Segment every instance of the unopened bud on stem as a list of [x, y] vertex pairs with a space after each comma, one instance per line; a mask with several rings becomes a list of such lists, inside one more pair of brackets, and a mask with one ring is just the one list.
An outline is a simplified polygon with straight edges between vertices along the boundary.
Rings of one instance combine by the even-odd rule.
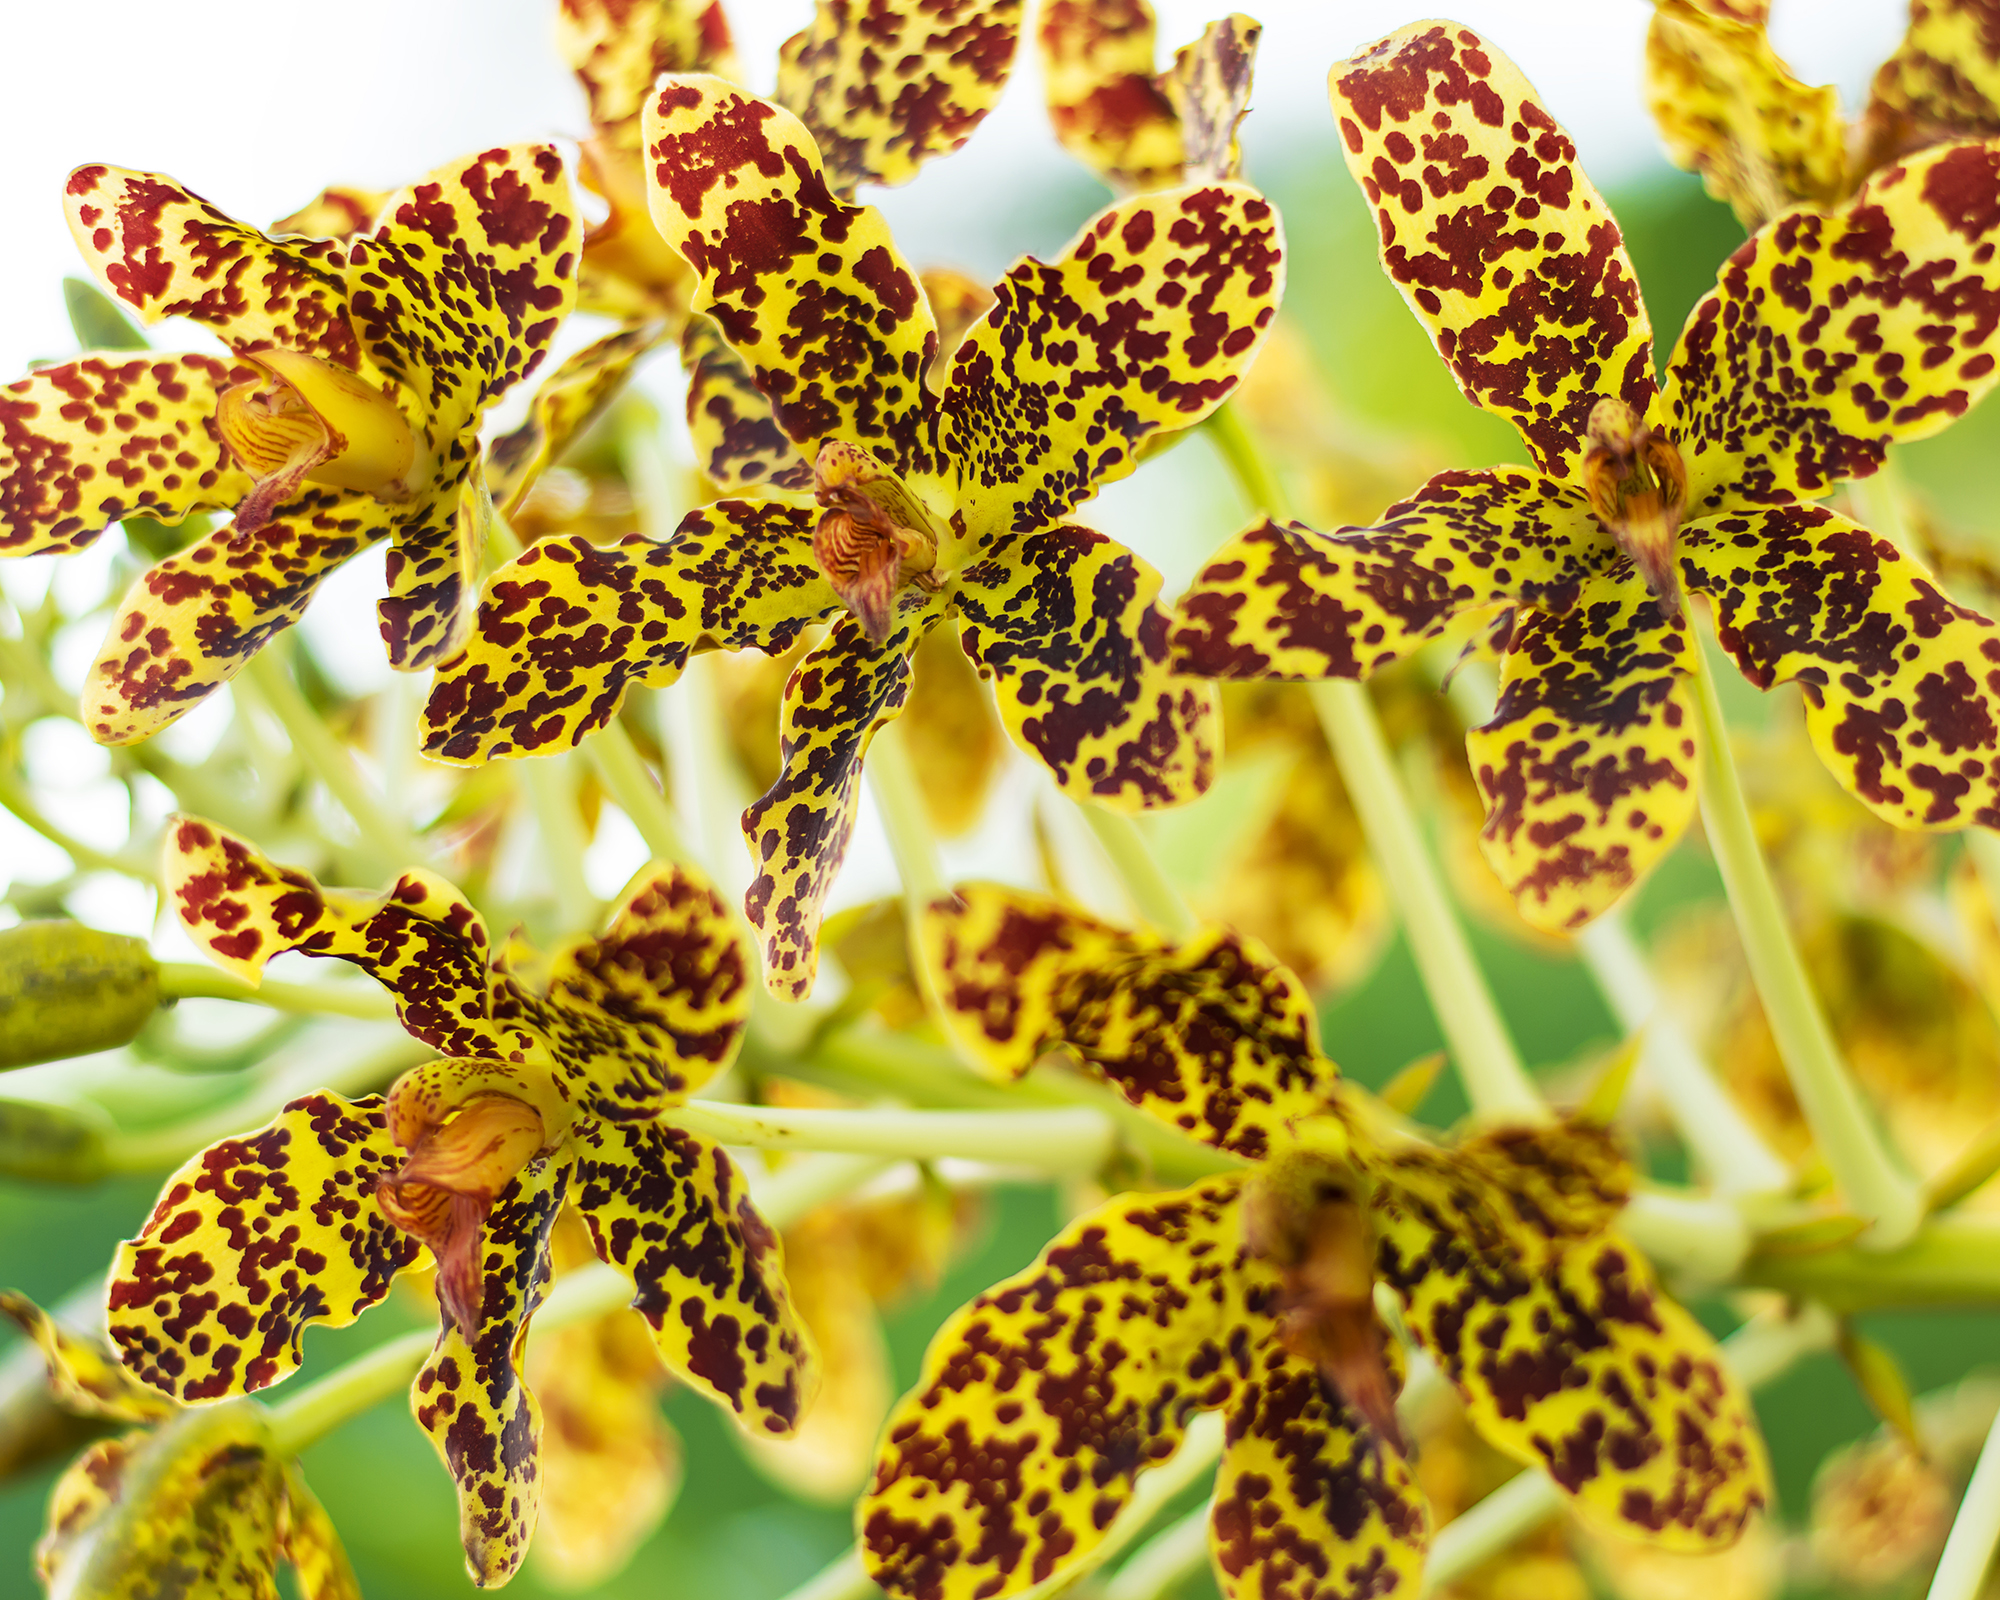
[[113, 1048], [129, 1042], [154, 1013], [160, 1001], [159, 968], [142, 940], [100, 931], [69, 920], [37, 920], [0, 932], [0, 1068], [10, 1068]]

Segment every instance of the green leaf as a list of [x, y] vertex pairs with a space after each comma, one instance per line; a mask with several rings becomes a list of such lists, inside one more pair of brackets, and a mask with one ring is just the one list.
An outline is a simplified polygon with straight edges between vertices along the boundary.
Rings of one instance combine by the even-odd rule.
[[63, 280], [63, 293], [70, 323], [81, 348], [85, 350], [142, 350], [150, 347], [146, 338], [117, 307], [114, 301], [92, 283], [69, 276]]

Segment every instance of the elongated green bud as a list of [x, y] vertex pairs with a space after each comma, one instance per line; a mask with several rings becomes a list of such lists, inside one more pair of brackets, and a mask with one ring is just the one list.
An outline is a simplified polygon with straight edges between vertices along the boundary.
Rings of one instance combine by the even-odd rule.
[[107, 1142], [114, 1125], [104, 1113], [91, 1106], [71, 1106], [0, 1098], [0, 1177], [42, 1183], [91, 1183], [104, 1176], [109, 1169]]
[[116, 1047], [130, 1041], [157, 1008], [160, 999], [158, 967], [142, 940], [94, 930], [71, 920], [30, 921], [0, 932], [0, 1070]]

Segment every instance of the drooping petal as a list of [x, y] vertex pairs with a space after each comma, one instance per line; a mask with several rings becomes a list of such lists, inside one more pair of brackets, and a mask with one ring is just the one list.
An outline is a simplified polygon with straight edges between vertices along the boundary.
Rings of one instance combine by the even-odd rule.
[[485, 407], [538, 365], [573, 302], [581, 220], [557, 151], [547, 144], [490, 150], [440, 167], [387, 201], [375, 232], [353, 241], [346, 281], [356, 333], [370, 358], [417, 397], [434, 457], [445, 476], [468, 459], [472, 444], [463, 437]]
[[494, 440], [488, 450], [486, 469], [490, 492], [501, 514], [511, 519], [543, 470], [558, 461], [567, 447], [585, 432], [617, 399], [635, 367], [666, 340], [670, 330], [663, 320], [619, 329], [570, 356], [537, 389], [528, 419], [513, 431]]
[[1547, 1471], [1584, 1515], [1605, 1528], [1670, 1549], [1699, 1550], [1729, 1545], [1772, 1494], [1765, 1451], [1745, 1391], [1722, 1365], [1712, 1339], [1688, 1313], [1661, 1295], [1643, 1258], [1616, 1234], [1563, 1252], [1532, 1271], [1511, 1250], [1481, 1251], [1397, 1192], [1377, 1198], [1378, 1273], [1405, 1303], [1409, 1329], [1463, 1396], [1475, 1429], [1500, 1451]]
[[745, 897], [745, 913], [763, 943], [766, 984], [779, 999], [801, 999], [810, 992], [816, 970], [821, 911], [852, 835], [866, 751], [876, 731], [899, 713], [907, 697], [910, 675], [908, 654], [920, 629], [929, 625], [928, 597], [907, 588], [900, 599], [903, 611], [883, 647], [873, 645], [852, 615], [841, 615], [826, 640], [804, 658], [786, 683], [780, 729], [781, 771], [775, 784], [743, 814], [742, 826], [757, 873]]
[[1692, 666], [1684, 618], [1665, 621], [1643, 579], [1621, 558], [1605, 577], [1586, 586], [1579, 601], [1563, 614], [1522, 611], [1505, 661], [1500, 701], [1492, 720], [1467, 735], [1467, 753], [1487, 809], [1480, 848], [1530, 925], [1548, 932], [1572, 932], [1615, 903], [1673, 846], [1695, 814], [1699, 765], [1691, 693], [1681, 679]]
[[1951, 137], [2000, 135], [2000, 41], [1980, 5], [1963, 0], [1911, 0], [1909, 27], [1898, 47], [1877, 71], [1866, 116], [1872, 154], [1884, 160]]
[[779, 1237], [751, 1204], [742, 1176], [722, 1148], [697, 1135], [657, 1123], [618, 1124], [589, 1121], [579, 1124], [573, 1194], [602, 1260], [632, 1275], [637, 1289], [632, 1304], [650, 1325], [662, 1357], [675, 1374], [729, 1408], [741, 1427], [755, 1437], [789, 1437], [817, 1387], [817, 1357], [788, 1300]]
[[1117, 1198], [1072, 1222], [1027, 1270], [987, 1291], [947, 1319], [931, 1341], [918, 1385], [890, 1414], [871, 1489], [856, 1511], [861, 1553], [871, 1576], [891, 1594], [911, 1600], [966, 1600], [1018, 1591], [1057, 1574], [1096, 1545], [1142, 1471], [1171, 1457], [1195, 1412], [1229, 1405], [1256, 1370], [1245, 1295], [1275, 1293], [1273, 1277], [1243, 1251], [1238, 1179], [1223, 1176], [1181, 1192]]
[[520, 1372], [529, 1319], [544, 1296], [551, 1275], [549, 1238], [569, 1184], [570, 1164], [567, 1156], [542, 1156], [531, 1163], [496, 1201], [483, 1228], [484, 1291], [477, 1334], [471, 1338], [448, 1317], [409, 1394], [413, 1415], [433, 1444], [457, 1488], [461, 1536], [469, 1576], [480, 1588], [504, 1583], [521, 1566], [534, 1527], [538, 1505], [540, 1412]]
[[1042, 8], [1037, 35], [1051, 127], [1068, 152], [1118, 192], [1159, 189], [1182, 183], [1183, 151], [1179, 116], [1156, 80], [1156, 18], [1148, 0], [1051, 0]]
[[1700, 173], [1710, 194], [1732, 206], [1747, 229], [1754, 229], [1796, 201], [1831, 203], [1841, 191], [1846, 166], [1846, 134], [1834, 86], [1809, 87], [1798, 80], [1770, 45], [1764, 16], [1743, 16], [1732, 0], [1656, 0], [1646, 46], [1646, 97], [1671, 159], [1682, 168]]
[[232, 463], [213, 423], [220, 391], [257, 375], [252, 367], [207, 356], [107, 353], [48, 367], [0, 388], [0, 556], [74, 552], [91, 544], [106, 525], [131, 515], [175, 523], [194, 508], [232, 506], [251, 493], [251, 478]]
[[657, 79], [664, 73], [713, 72], [728, 78], [735, 75], [730, 29], [721, 0], [561, 0], [555, 27], [557, 47], [587, 92], [591, 123], [602, 130], [638, 117]]
[[309, 1325], [344, 1326], [387, 1296], [394, 1276], [414, 1264], [421, 1248], [382, 1217], [373, 1199], [377, 1180], [400, 1166], [403, 1156], [389, 1137], [381, 1097], [351, 1102], [324, 1091], [295, 1100], [261, 1131], [216, 1143], [187, 1162], [170, 1178], [140, 1237], [120, 1245], [109, 1280], [108, 1330], [128, 1369], [167, 1396], [191, 1402], [257, 1391], [286, 1376], [299, 1365], [303, 1332]]
[[624, 894], [603, 937], [574, 944], [553, 958], [546, 1007], [537, 1007], [559, 1068], [572, 1074], [573, 1093], [599, 1115], [615, 1119], [649, 1119], [664, 1106], [681, 1103], [729, 1063], [740, 1039], [751, 1005], [750, 959], [727, 904], [702, 874], [687, 866], [657, 865], [648, 869]]
[[42, 1350], [50, 1390], [65, 1410], [80, 1415], [127, 1422], [155, 1422], [175, 1411], [172, 1403], [133, 1378], [98, 1340], [87, 1339], [71, 1331], [22, 1294], [0, 1291], [0, 1311]]
[[76, 168], [67, 182], [64, 199], [71, 232], [83, 257], [103, 283], [149, 325], [171, 316], [185, 316], [212, 329], [235, 350], [271, 346], [302, 352], [351, 370], [363, 359], [347, 314], [343, 245], [333, 240], [272, 239], [228, 217], [169, 178], [116, 167], [93, 165]]
[[1472, 32], [1444, 22], [1416, 22], [1332, 71], [1332, 99], [1349, 167], [1376, 212], [1384, 267], [1427, 330], [1467, 399], [1512, 421], [1541, 470], [1568, 479], [1580, 457], [1589, 416], [1600, 398], [1620, 397], [1643, 418], [1655, 393], [1649, 321], [1617, 223], [1577, 161], [1575, 146], [1510, 59]]
[[439, 663], [460, 649], [473, 622], [471, 599], [477, 591], [479, 568], [494, 511], [475, 460], [471, 467], [446, 474], [412, 505], [396, 508], [394, 536], [384, 562], [388, 593], [377, 604], [378, 624], [391, 666], [401, 671], [418, 671]]
[[1241, 149], [1236, 133], [1246, 111], [1253, 81], [1255, 52], [1262, 33], [1261, 25], [1237, 12], [1207, 25], [1199, 39], [1177, 51], [1172, 66], [1159, 81], [1179, 120], [1183, 150], [1183, 180], [1193, 182], [1235, 179], [1241, 172]]
[[468, 647], [440, 669], [425, 716], [425, 754], [464, 764], [572, 748], [611, 719], [632, 683], [672, 684], [697, 648], [787, 650], [807, 625], [842, 608], [812, 557], [812, 535], [818, 512], [784, 502], [728, 500], [690, 512], [671, 539], [654, 543], [636, 535], [613, 548], [597, 548], [580, 538], [541, 540], [489, 579]]
[[964, 623], [960, 642], [994, 688], [1007, 733], [1074, 797], [1123, 811], [1144, 810], [1194, 799], [1210, 786], [1220, 751], [1219, 701], [1214, 685], [1176, 674], [1169, 662], [1167, 616], [1155, 606], [1161, 576], [1130, 551], [1086, 527], [1064, 526], [1002, 540], [962, 574], [955, 601]]
[[756, 387], [749, 368], [708, 318], [690, 318], [682, 339], [682, 362], [688, 378], [686, 417], [697, 461], [704, 474], [722, 494], [754, 493], [771, 488], [810, 493], [814, 486], [813, 470], [779, 426], [770, 403]]
[[1276, 210], [1248, 185], [1221, 182], [1136, 197], [1099, 213], [1053, 264], [1024, 257], [995, 288], [997, 303], [958, 346], [941, 400], [944, 445], [959, 467], [958, 504], [974, 537], [1040, 530], [1057, 522], [1102, 485], [1130, 474], [1144, 440], [1198, 424], [1233, 393], [1267, 334], [1283, 287], [1285, 258]]
[[1210, 1514], [1210, 1548], [1224, 1600], [1372, 1600], [1379, 1596], [1415, 1596], [1430, 1535], [1429, 1508], [1402, 1453], [1373, 1437], [1364, 1422], [1315, 1371], [1273, 1343], [1261, 1355], [1261, 1371], [1245, 1386], [1229, 1411], [1226, 1441]]
[[1053, 1044], [1067, 1044], [1132, 1102], [1185, 1134], [1250, 1160], [1263, 1159], [1288, 1121], [1322, 1112], [1338, 1073], [1319, 1053], [1316, 1015], [1302, 984], [1255, 942], [1221, 929], [1206, 930], [1177, 945], [1147, 932], [1119, 929], [1040, 896], [990, 885], [967, 885], [926, 913], [922, 937], [951, 1029], [963, 1048], [996, 1076], [1017, 1077]]
[[133, 744], [172, 724], [236, 675], [272, 638], [299, 620], [329, 573], [392, 530], [393, 510], [368, 495], [309, 487], [254, 533], [241, 536], [229, 524], [148, 569], [128, 589], [83, 689], [83, 720], [99, 744]]
[[362, 1600], [360, 1587], [330, 1518], [305, 1483], [302, 1473], [294, 1461], [284, 1467], [284, 1496], [280, 1520], [280, 1548], [285, 1559], [293, 1568], [302, 1600]]
[[2000, 239], [2000, 145], [1960, 144], [1930, 149], [1874, 175], [1837, 211], [1789, 211], [1748, 240], [1723, 266], [1716, 288], [1695, 307], [1669, 362], [1663, 398], [1687, 469], [1689, 514], [1818, 495], [1844, 479], [1868, 476], [1880, 467], [1888, 446], [1937, 434], [2000, 381], [2000, 270], [1983, 257]]
[[1802, 685], [1813, 746], [1840, 784], [1887, 821], [1904, 828], [2000, 827], [2000, 632], [1989, 619], [1953, 602], [1923, 567], [1868, 530], [1822, 508], [1794, 506], [1710, 518], [1683, 537], [1683, 568], [1690, 586], [1710, 595], [1716, 609], [1720, 640], [1747, 677], [1762, 688], [1794, 680]]
[[882, 217], [872, 208], [846, 205], [831, 192], [811, 135], [792, 114], [714, 77], [687, 77], [668, 80], [644, 112], [650, 203], [654, 224], [701, 278], [691, 308], [712, 317], [771, 402], [779, 426], [809, 459], [828, 438], [868, 447], [905, 475], [928, 468], [932, 454], [923, 372], [935, 351], [935, 328], [917, 279], [901, 257]]
[[1179, 671], [1224, 678], [1363, 678], [1444, 631], [1456, 616], [1509, 602], [1525, 602], [1560, 611], [1572, 603], [1581, 581], [1616, 554], [1579, 491], [1524, 469], [1440, 473], [1371, 528], [1342, 528], [1323, 535], [1297, 524], [1259, 519], [1211, 558], [1177, 602], [1172, 662]]

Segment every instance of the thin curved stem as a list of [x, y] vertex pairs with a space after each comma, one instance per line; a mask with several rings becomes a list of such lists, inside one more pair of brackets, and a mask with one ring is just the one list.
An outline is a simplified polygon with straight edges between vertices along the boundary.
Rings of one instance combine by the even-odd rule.
[[625, 727], [614, 717], [608, 725], [584, 743], [584, 751], [610, 794], [632, 822], [655, 859], [683, 863], [692, 863], [675, 811], [649, 771]]
[[1996, 1543], [2000, 1543], [2000, 1417], [1988, 1434], [1963, 1497], [1928, 1592], [1928, 1600], [1976, 1600], [1983, 1590], [1985, 1575], [1992, 1562]]
[[155, 888], [159, 885], [157, 875], [151, 870], [115, 855], [109, 854], [72, 837], [52, 823], [35, 803], [27, 786], [13, 770], [0, 766], [0, 806], [33, 831], [68, 854], [76, 872], [102, 871], [118, 874]]
[[391, 1020], [397, 1015], [389, 993], [374, 985], [343, 986], [304, 984], [267, 980], [255, 985], [199, 963], [161, 963], [158, 969], [161, 999], [212, 998], [255, 1004], [290, 1013], [342, 1016], [370, 1020]]
[[564, 932], [577, 933], [595, 926], [601, 907], [588, 885], [584, 868], [587, 840], [575, 793], [574, 770], [565, 755], [523, 759], [518, 775], [533, 811], [543, 863], [554, 895], [560, 924]]
[[660, 1120], [735, 1147], [855, 1153], [924, 1160], [952, 1158], [1030, 1167], [1051, 1172], [1095, 1171], [1113, 1155], [1118, 1137], [1111, 1119], [1097, 1110], [1081, 1107], [1026, 1111], [946, 1111], [893, 1108], [854, 1110], [748, 1107], [715, 1101], [692, 1101], [663, 1113]]
[[1169, 939], [1184, 940], [1196, 930], [1197, 920], [1181, 894], [1161, 869], [1136, 821], [1126, 814], [1095, 805], [1079, 804], [1077, 809], [1108, 858], [1121, 885], [1139, 917]]

